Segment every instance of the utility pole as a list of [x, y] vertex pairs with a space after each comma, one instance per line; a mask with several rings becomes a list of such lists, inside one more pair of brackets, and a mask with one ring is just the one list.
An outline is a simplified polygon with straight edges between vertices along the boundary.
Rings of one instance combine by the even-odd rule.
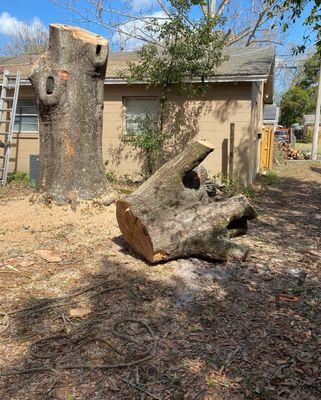
[[317, 102], [315, 116], [315, 120], [313, 136], [312, 152], [311, 157], [312, 160], [317, 160], [318, 146], [319, 126], [320, 122], [320, 115], [321, 95], [321, 66], [320, 64], [319, 72], [318, 93], [317, 98]]

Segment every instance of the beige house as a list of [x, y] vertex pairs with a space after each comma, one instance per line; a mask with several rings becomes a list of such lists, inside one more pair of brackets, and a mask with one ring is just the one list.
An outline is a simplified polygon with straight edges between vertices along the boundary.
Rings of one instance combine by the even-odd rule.
[[[189, 141], [198, 138], [205, 139], [214, 144], [216, 150], [205, 160], [204, 165], [211, 174], [227, 174], [229, 166], [233, 168], [234, 175], [241, 178], [245, 183], [251, 183], [258, 172], [263, 115], [263, 107], [265, 103], [273, 103], [274, 47], [252, 47], [248, 48], [232, 48], [225, 50], [229, 58], [209, 81], [209, 89], [206, 96], [187, 100], [182, 95], [169, 98], [166, 131], [170, 138], [164, 156], [169, 157], [181, 151]], [[144, 164], [143, 156], [132, 148], [126, 139], [126, 131], [134, 126], [136, 117], [147, 113], [157, 117], [160, 92], [157, 88], [151, 89], [140, 83], [128, 85], [119, 75], [128, 60], [137, 60], [137, 55], [132, 52], [112, 52], [109, 57], [105, 83], [105, 94], [103, 134], [103, 156], [108, 168], [120, 176], [126, 175], [133, 178], [139, 178]], [[30, 155], [38, 155], [38, 122], [36, 102], [33, 90], [27, 78], [37, 58], [33, 56], [0, 57], [0, 75], [6, 69], [13, 73], [19, 68], [22, 72], [22, 76], [15, 127], [16, 132], [12, 152], [10, 171], [29, 171]], [[234, 124], [234, 149], [230, 147], [231, 131], [231, 124]]]

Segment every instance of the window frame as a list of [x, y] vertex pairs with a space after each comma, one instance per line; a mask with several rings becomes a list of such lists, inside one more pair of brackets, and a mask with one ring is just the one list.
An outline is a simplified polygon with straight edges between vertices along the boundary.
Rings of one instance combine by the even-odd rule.
[[123, 96], [122, 99], [122, 136], [128, 140], [129, 140], [133, 139], [130, 137], [132, 136], [127, 133], [126, 120], [126, 101], [129, 100], [154, 100], [158, 102], [157, 119], [157, 123], [159, 118], [159, 114], [160, 98], [157, 96]]
[[[15, 130], [13, 125], [13, 133], [16, 134], [26, 133], [33, 134], [39, 134], [39, 117], [38, 113], [34, 114], [20, 113], [17, 112], [19, 108], [26, 108], [35, 107], [33, 106], [19, 106], [18, 104], [19, 100], [35, 100], [36, 107], [37, 107], [37, 103], [35, 97], [18, 97], [17, 107], [15, 115], [15, 120], [17, 116], [18, 117], [37, 117], [37, 130]], [[14, 124], [15, 126], [15, 122], [14, 120]]]

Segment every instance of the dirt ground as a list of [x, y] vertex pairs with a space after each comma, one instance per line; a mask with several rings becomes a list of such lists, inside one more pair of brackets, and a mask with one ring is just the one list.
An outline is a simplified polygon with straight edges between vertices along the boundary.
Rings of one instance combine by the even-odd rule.
[[[258, 220], [250, 223], [248, 235], [234, 240], [251, 245], [252, 253], [246, 262], [239, 264], [211, 262], [194, 259], [179, 260], [152, 267], [135, 256], [121, 238], [115, 218], [115, 206], [82, 205], [74, 212], [68, 207], [32, 204], [30, 189], [9, 186], [0, 191], [1, 226], [0, 231], [0, 400], [40, 399], [78, 400], [133, 399], [213, 400], [266, 399], [316, 400], [321, 398], [321, 164], [300, 161], [278, 166], [277, 173], [280, 179], [264, 191], [259, 191], [254, 202], [260, 215]], [[52, 250], [49, 254], [38, 250]]]

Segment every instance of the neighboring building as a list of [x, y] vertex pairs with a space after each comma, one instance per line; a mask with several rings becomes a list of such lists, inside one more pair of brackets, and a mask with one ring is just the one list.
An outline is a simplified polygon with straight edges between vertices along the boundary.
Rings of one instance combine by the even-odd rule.
[[280, 108], [274, 105], [266, 104], [265, 106], [264, 104], [263, 120], [263, 124], [266, 126], [271, 126], [274, 128], [276, 128], [278, 124], [280, 109]]
[[[230, 48], [225, 51], [229, 57], [208, 82], [210, 87], [205, 96], [188, 100], [182, 96], [173, 96], [170, 100], [166, 122], [166, 130], [170, 137], [166, 151], [166, 157], [171, 157], [183, 149], [189, 141], [198, 138], [205, 139], [214, 144], [216, 150], [204, 161], [204, 166], [213, 174], [227, 173], [229, 150], [230, 124], [235, 123], [234, 173], [246, 183], [251, 183], [256, 176], [259, 166], [260, 136], [263, 118], [263, 103], [273, 103], [274, 47], [249, 48]], [[135, 118], [147, 112], [157, 117], [160, 89], [148, 89], [141, 83], [128, 85], [120, 76], [120, 72], [126, 67], [126, 60], [137, 61], [137, 55], [132, 52], [112, 52], [109, 57], [105, 83], [103, 138], [103, 159], [108, 162], [108, 169], [114, 170], [118, 175], [138, 176], [142, 168], [142, 158], [124, 139], [129, 128], [135, 128]], [[0, 58], [0, 73], [7, 68], [12, 74], [19, 68], [23, 75], [20, 91], [16, 122], [16, 132], [11, 170], [29, 171], [29, 156], [38, 154], [38, 124], [36, 103], [33, 90], [27, 78], [37, 58], [28, 56]]]
[[[315, 121], [315, 117], [314, 113], [309, 115], [304, 115], [302, 119], [303, 133], [303, 141], [308, 143], [312, 142], [313, 138], [314, 125]], [[319, 134], [318, 141], [320, 145], [321, 143], [321, 125], [319, 122]]]

